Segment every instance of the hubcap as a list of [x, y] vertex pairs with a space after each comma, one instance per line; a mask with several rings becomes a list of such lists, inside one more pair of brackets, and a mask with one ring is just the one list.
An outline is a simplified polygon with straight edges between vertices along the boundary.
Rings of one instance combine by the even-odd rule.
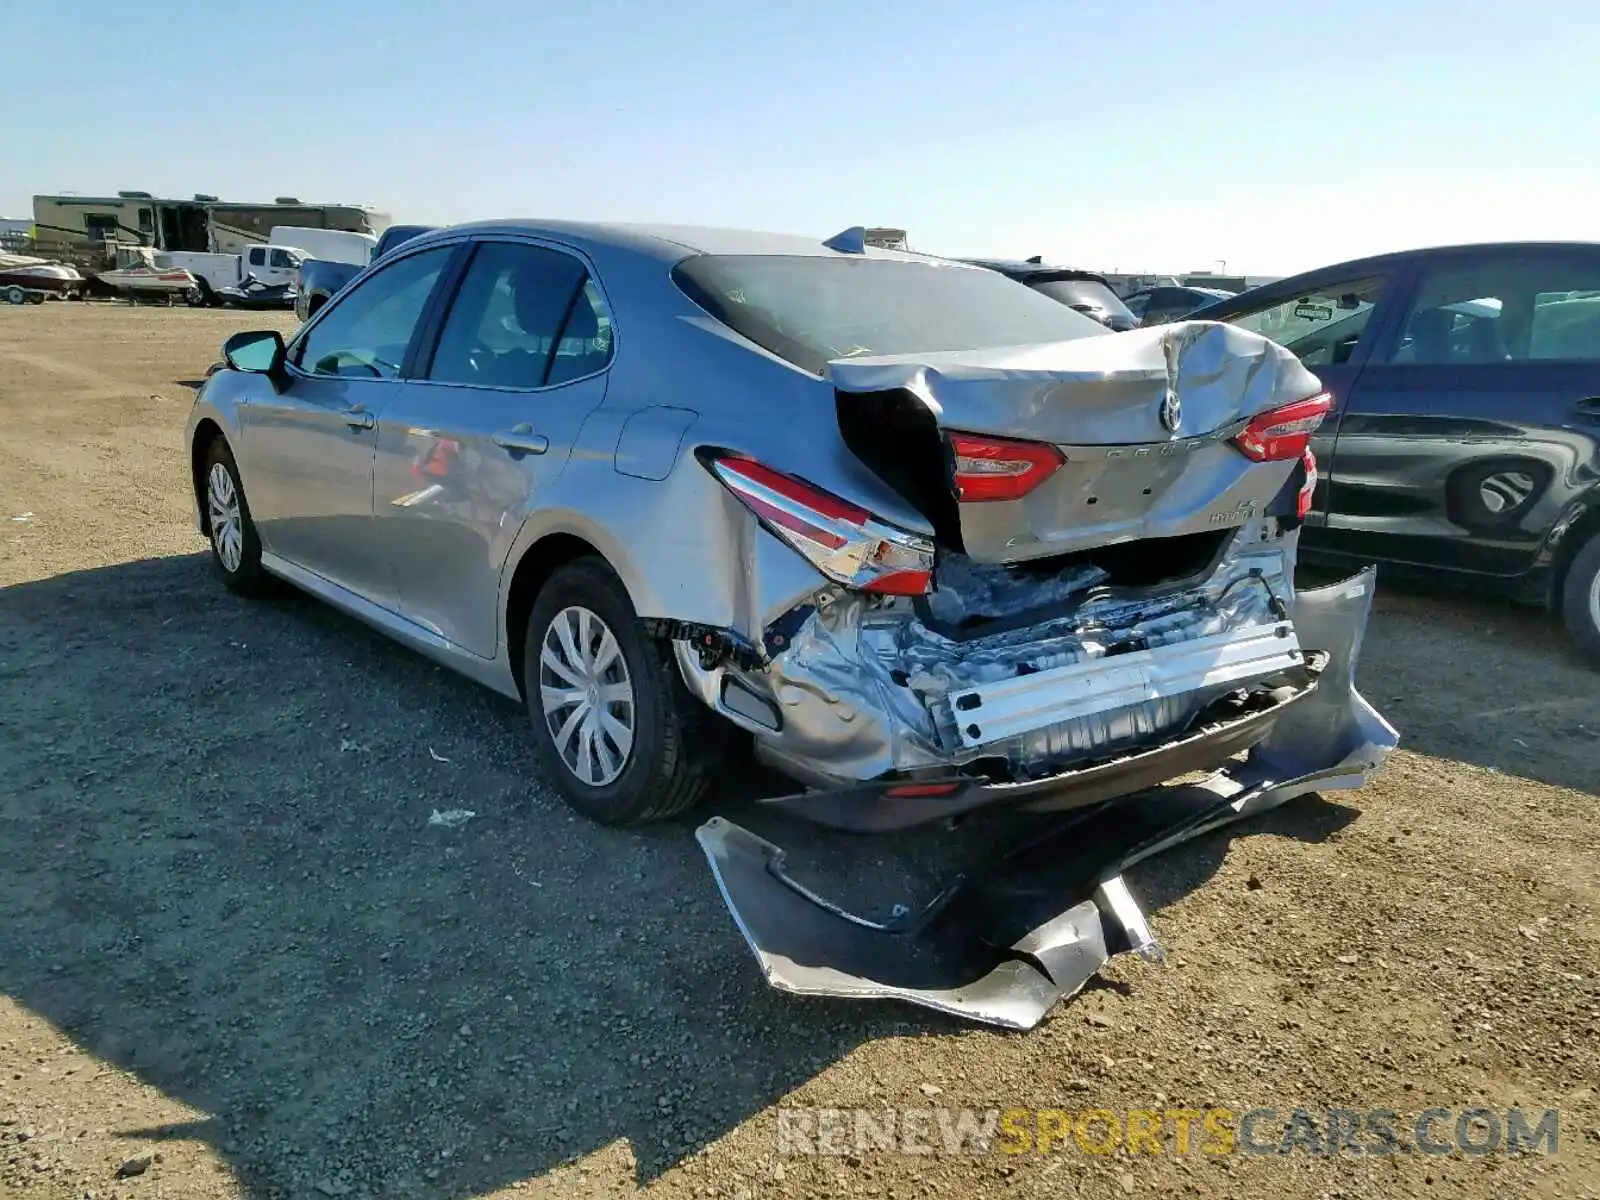
[[1600, 572], [1591, 583], [1589, 599], [1590, 615], [1591, 621], [1595, 628], [1600, 629]]
[[230, 573], [237, 571], [242, 560], [242, 519], [238, 494], [231, 475], [222, 463], [216, 463], [211, 468], [208, 478], [207, 494], [210, 530], [214, 548], [223, 567]]
[[599, 616], [583, 606], [571, 606], [558, 613], [545, 632], [540, 650], [539, 691], [544, 717], [560, 758], [578, 779], [591, 786], [606, 786], [618, 778], [627, 764], [633, 743], [636, 717], [633, 689], [625, 660], [614, 634]]

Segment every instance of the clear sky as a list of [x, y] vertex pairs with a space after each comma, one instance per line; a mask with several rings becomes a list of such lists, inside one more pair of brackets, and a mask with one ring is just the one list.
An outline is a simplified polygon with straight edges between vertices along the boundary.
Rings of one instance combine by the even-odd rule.
[[246, 7], [198, 0], [0, 0], [0, 216], [29, 216], [34, 192], [147, 190], [161, 195], [358, 202], [422, 223], [524, 215], [725, 224], [827, 235], [854, 223], [904, 226], [916, 248], [947, 254], [1031, 255], [1104, 270], [1199, 269], [1286, 273], [1386, 248], [1511, 237], [1600, 239], [1600, 0], [1313, 0], [1224, 6], [1209, 0], [812, 1], [594, 0], [580, 4], [470, 0], [284, 0]]

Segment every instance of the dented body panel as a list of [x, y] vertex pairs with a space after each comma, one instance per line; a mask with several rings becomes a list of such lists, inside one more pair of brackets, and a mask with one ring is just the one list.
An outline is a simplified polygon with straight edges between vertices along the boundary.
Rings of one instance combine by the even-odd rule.
[[1284, 711], [1242, 761], [1229, 761], [1200, 782], [1136, 790], [1074, 812], [926, 896], [893, 896], [890, 920], [875, 921], [855, 915], [793, 879], [779, 846], [718, 817], [696, 833], [730, 911], [769, 985], [798, 994], [899, 1000], [1013, 1030], [1032, 1028], [1062, 999], [1078, 992], [1113, 953], [1130, 950], [1160, 962], [1160, 950], [1122, 876], [1131, 866], [1195, 837], [1273, 808], [1309, 791], [1360, 787], [1396, 745], [1399, 737], [1354, 688], [1353, 673], [1371, 600], [1373, 573], [1369, 570], [1340, 584], [1299, 594], [1293, 616], [1309, 641], [1327, 649], [1319, 686]]

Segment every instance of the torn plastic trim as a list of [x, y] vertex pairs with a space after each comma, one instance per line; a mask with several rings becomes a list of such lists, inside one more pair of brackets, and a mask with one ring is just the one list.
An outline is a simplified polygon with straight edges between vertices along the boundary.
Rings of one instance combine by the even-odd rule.
[[1325, 647], [1329, 658], [1320, 686], [1280, 717], [1243, 763], [1231, 763], [1199, 783], [1156, 788], [1062, 815], [1044, 835], [1005, 852], [982, 877], [959, 878], [920, 908], [882, 924], [857, 917], [788, 879], [780, 848], [718, 817], [696, 832], [723, 898], [769, 985], [798, 994], [897, 1000], [1007, 1028], [1030, 1029], [1060, 1000], [1079, 991], [1112, 954], [1131, 948], [1154, 960], [1160, 949], [1120, 876], [1129, 867], [1184, 842], [1318, 789], [1359, 787], [1398, 744], [1398, 734], [1354, 688], [1354, 674], [1371, 601], [1374, 572], [1370, 569], [1343, 583], [1299, 593], [1294, 617], [1311, 644]]

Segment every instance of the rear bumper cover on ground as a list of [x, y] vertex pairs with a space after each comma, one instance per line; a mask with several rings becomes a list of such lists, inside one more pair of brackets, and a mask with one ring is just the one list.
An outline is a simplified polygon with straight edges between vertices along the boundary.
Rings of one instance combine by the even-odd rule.
[[[1293, 622], [1301, 644], [1327, 656], [1318, 679], [1283, 706], [1232, 727], [1121, 760], [1100, 779], [1045, 780], [1022, 797], [982, 784], [944, 797], [915, 798], [861, 790], [782, 798], [771, 805], [822, 824], [865, 832], [886, 832], [981, 809], [1038, 801], [1038, 789], [1092, 787], [1048, 827], [944, 888], [914, 910], [898, 903], [889, 921], [866, 921], [799, 884], [785, 870], [782, 849], [721, 817], [708, 821], [697, 833], [725, 901], [769, 984], [798, 994], [897, 999], [1008, 1028], [1030, 1029], [1062, 998], [1078, 992], [1111, 955], [1130, 948], [1155, 959], [1160, 953], [1121, 874], [1137, 862], [1210, 830], [1264, 812], [1306, 792], [1359, 787], [1398, 743], [1397, 733], [1355, 689], [1353, 676], [1371, 603], [1374, 573], [1369, 569], [1339, 584], [1301, 592], [1294, 603]], [[1250, 752], [1197, 784], [1157, 787], [1157, 782], [1224, 759], [1245, 745]]]

